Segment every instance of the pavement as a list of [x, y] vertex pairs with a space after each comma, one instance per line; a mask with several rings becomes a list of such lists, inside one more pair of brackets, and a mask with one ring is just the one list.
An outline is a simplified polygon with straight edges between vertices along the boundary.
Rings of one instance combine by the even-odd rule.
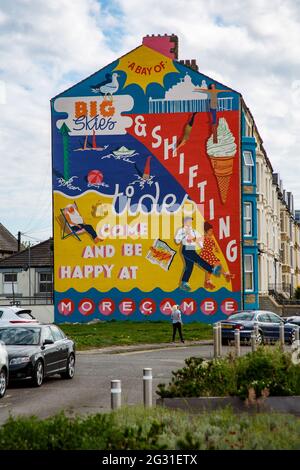
[[197, 341], [185, 341], [184, 343], [178, 342], [169, 342], [154, 344], [141, 344], [120, 346], [120, 345], [102, 348], [77, 351], [77, 355], [84, 354], [119, 354], [125, 352], [143, 351], [147, 351], [168, 348], [172, 347], [172, 348], [176, 347], [178, 348], [195, 346], [204, 345], [213, 345], [213, 340], [199, 340]]

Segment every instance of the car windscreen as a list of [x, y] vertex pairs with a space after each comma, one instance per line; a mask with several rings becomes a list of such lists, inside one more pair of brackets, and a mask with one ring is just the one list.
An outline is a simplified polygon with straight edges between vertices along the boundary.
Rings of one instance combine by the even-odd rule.
[[248, 312], [246, 313], [239, 313], [231, 315], [228, 319], [230, 321], [253, 321], [254, 319], [254, 314], [250, 312], [248, 314]]
[[24, 328], [20, 327], [16, 328], [10, 327], [8, 328], [0, 328], [0, 341], [4, 342], [7, 345], [39, 345], [40, 341], [40, 336], [41, 328], [27, 328], [29, 327]]

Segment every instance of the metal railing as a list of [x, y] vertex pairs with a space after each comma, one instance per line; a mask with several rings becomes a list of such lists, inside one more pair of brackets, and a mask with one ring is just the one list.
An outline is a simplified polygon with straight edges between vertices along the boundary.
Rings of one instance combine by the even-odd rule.
[[294, 290], [293, 286], [290, 284], [284, 283], [280, 283], [282, 284], [269, 284], [268, 289], [269, 295], [271, 295], [276, 301], [278, 303], [281, 305], [300, 305], [300, 299], [293, 298]]
[[49, 294], [45, 295], [38, 295], [25, 297], [23, 296], [19, 296], [15, 295], [14, 297], [12, 296], [0, 296], [0, 306], [19, 306], [24, 307], [22, 306], [37, 305], [52, 305], [53, 303], [53, 296], [52, 294]]
[[290, 295], [291, 289], [292, 288], [291, 284], [287, 283], [278, 283], [274, 284], [270, 283], [268, 285], [268, 289], [279, 293], [285, 293]]
[[[157, 99], [152, 99], [150, 96], [149, 101], [149, 113], [165, 113], [188, 112], [208, 112], [210, 109], [210, 99], [179, 100]], [[233, 97], [226, 97], [224, 98], [218, 98], [218, 111], [231, 111], [233, 108]]]

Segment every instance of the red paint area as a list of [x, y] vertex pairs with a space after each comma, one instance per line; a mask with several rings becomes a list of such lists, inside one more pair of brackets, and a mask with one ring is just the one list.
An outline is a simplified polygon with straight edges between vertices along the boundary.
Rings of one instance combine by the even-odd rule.
[[155, 50], [168, 57], [172, 59], [177, 59], [175, 50], [176, 46], [176, 39], [174, 42], [174, 37], [166, 35], [164, 36], [147, 36], [143, 38], [143, 45], [144, 45]]
[[[236, 276], [232, 281], [233, 291], [241, 291], [241, 276], [240, 251], [241, 235], [240, 154], [239, 136], [240, 128], [240, 118], [239, 111], [218, 112], [218, 119], [224, 117], [228, 124], [230, 131], [234, 135], [237, 148], [234, 160], [226, 202], [222, 202], [220, 190], [216, 176], [213, 171], [212, 162], [206, 151], [206, 142], [212, 134], [211, 113], [196, 113], [192, 127], [188, 134], [188, 138], [178, 151], [178, 155], [173, 157], [171, 148], [168, 159], [164, 159], [164, 141], [168, 138], [168, 144], [173, 143], [173, 136], [177, 136], [177, 144], [183, 134], [186, 126], [193, 114], [191, 113], [151, 114], [142, 115], [146, 126], [146, 136], [136, 136], [134, 123], [128, 131], [131, 135], [145, 145], [149, 150], [181, 185], [192, 200], [199, 204], [203, 204], [204, 212], [204, 217], [213, 227], [216, 239], [227, 260], [230, 272]], [[226, 221], [226, 216], [230, 216], [230, 238], [219, 239], [219, 221], [222, 217]], [[237, 261], [231, 262], [226, 257], [226, 248], [230, 240], [235, 240], [238, 252]], [[193, 181], [193, 186], [189, 188], [189, 175], [190, 167], [198, 166], [196, 175]], [[200, 190], [197, 184], [206, 181], [204, 202], [200, 202]], [[152, 143], [156, 144], [157, 140], [152, 134], [154, 127], [157, 135], [161, 136], [162, 142], [159, 147], [153, 148]], [[214, 200], [214, 219], [210, 218], [209, 204], [212, 199]], [[184, 171], [180, 175], [180, 153], [184, 153]], [[136, 116], [131, 114], [134, 122]]]

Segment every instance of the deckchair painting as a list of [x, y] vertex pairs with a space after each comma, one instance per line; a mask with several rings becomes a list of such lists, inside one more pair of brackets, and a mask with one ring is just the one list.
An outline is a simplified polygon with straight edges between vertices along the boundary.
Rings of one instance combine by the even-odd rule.
[[[70, 224], [68, 220], [66, 214], [67, 210], [67, 207], [60, 209], [61, 215], [59, 218], [61, 220], [59, 221], [62, 227], [62, 234], [61, 238], [64, 239], [68, 238], [69, 236], [73, 236], [79, 241], [81, 241], [79, 235], [85, 233], [86, 231], [85, 229], [77, 230], [74, 229]], [[78, 212], [78, 207], [75, 201], [74, 202], [71, 206], [73, 206]]]
[[78, 209], [76, 202], [72, 204], [68, 204], [64, 209], [60, 209], [62, 222], [62, 239], [68, 238], [68, 237], [73, 235], [78, 241], [81, 241], [79, 235], [83, 233], [88, 233], [95, 243], [103, 241], [103, 238], [100, 238], [91, 224], [85, 223]]

